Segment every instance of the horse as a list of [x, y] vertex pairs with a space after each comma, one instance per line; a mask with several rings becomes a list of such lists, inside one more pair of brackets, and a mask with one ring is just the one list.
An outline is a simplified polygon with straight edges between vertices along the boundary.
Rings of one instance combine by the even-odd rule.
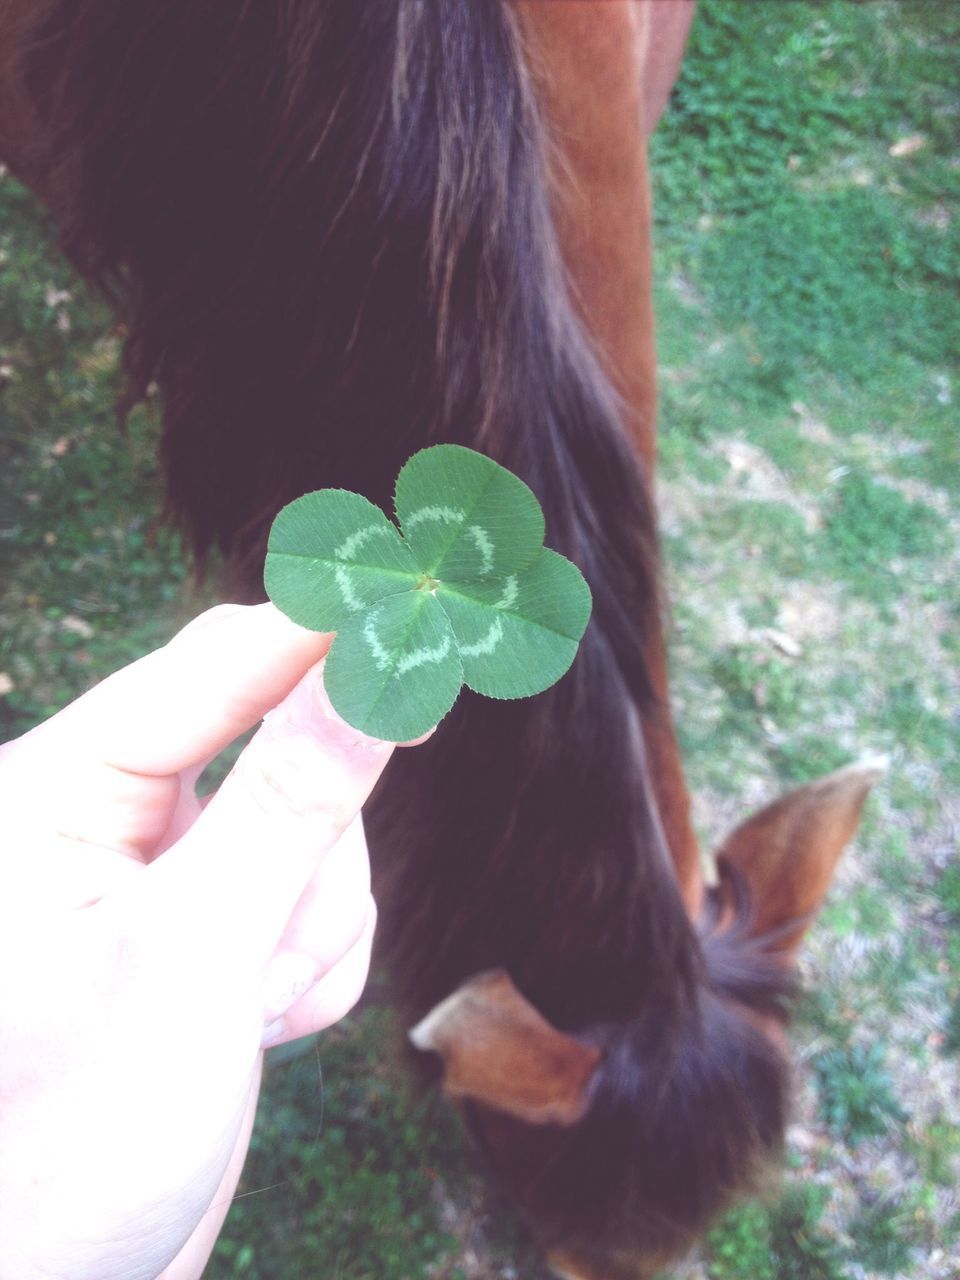
[[266, 533], [275, 511], [309, 488], [353, 488], [388, 509], [393, 478], [410, 452], [444, 440], [480, 449], [523, 477], [544, 506], [551, 545], [579, 565], [593, 591], [594, 615], [571, 673], [543, 696], [518, 704], [464, 696], [425, 746], [397, 758], [364, 813], [380, 910], [379, 951], [418, 1055], [460, 1109], [492, 1178], [516, 1203], [555, 1274], [577, 1280], [639, 1280], [682, 1254], [735, 1197], [756, 1187], [781, 1148], [790, 1101], [786, 1024], [796, 955], [876, 774], [855, 765], [780, 798], [739, 826], [717, 850], [717, 883], [706, 885], [669, 703], [666, 628], [655, 512], [655, 379], [647, 138], [675, 77], [693, 8], [686, 0], [242, 0], [0, 0], [0, 156], [52, 211], [71, 261], [112, 301], [126, 328], [124, 412], [155, 387], [163, 407], [162, 452], [170, 509], [188, 531], [198, 558], [223, 552], [234, 597], [260, 600]]

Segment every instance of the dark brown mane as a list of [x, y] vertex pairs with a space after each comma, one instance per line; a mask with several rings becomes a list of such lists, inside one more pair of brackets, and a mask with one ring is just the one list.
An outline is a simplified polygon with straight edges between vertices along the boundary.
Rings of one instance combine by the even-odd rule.
[[56, 0], [33, 42], [28, 78], [45, 126], [44, 143], [28, 163], [57, 200], [67, 252], [115, 301], [130, 331], [125, 356], [132, 403], [155, 380], [163, 398], [169, 499], [201, 555], [217, 546], [231, 557], [248, 596], [258, 596], [266, 530], [276, 509], [305, 490], [329, 484], [358, 490], [389, 509], [393, 479], [407, 455], [431, 440], [453, 440], [482, 449], [524, 477], [544, 503], [549, 543], [581, 565], [594, 593], [595, 615], [570, 677], [534, 701], [503, 705], [466, 697], [425, 748], [398, 757], [367, 816], [382, 909], [381, 945], [403, 1006], [416, 1018], [476, 971], [500, 966], [553, 1024], [600, 1043], [606, 1053], [591, 1112], [574, 1130], [531, 1127], [476, 1111], [479, 1139], [544, 1239], [649, 1255], [680, 1250], [779, 1142], [784, 1112], [784, 1063], [732, 1002], [765, 1009], [777, 987], [759, 951], [699, 941], [685, 915], [647, 774], [642, 725], [660, 714], [643, 654], [659, 622], [656, 536], [649, 490], [567, 293], [548, 206], [540, 130], [511, 13], [502, 3], [417, 0]]

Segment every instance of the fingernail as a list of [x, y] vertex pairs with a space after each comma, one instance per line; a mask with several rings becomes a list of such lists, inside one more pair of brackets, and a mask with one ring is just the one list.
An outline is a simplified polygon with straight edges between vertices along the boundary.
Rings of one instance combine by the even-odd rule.
[[283, 1039], [286, 1031], [284, 1019], [279, 1017], [264, 1027], [261, 1037], [261, 1048], [266, 1049], [279, 1042]]
[[323, 683], [324, 660], [320, 660], [306, 675], [282, 703], [265, 717], [264, 724], [271, 733], [275, 730], [288, 731], [290, 726], [312, 730], [320, 741], [345, 756], [372, 755], [391, 751], [395, 745], [370, 736], [355, 728], [342, 719], [331, 704]]
[[436, 731], [438, 726], [434, 726], [425, 733], [414, 739], [413, 739], [396, 744], [401, 747], [413, 747], [421, 745], [430, 739]]

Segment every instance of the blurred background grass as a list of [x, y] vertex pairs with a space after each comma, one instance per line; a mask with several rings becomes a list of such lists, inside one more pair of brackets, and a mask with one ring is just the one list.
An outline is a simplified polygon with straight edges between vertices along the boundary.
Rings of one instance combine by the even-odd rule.
[[[675, 702], [705, 846], [772, 793], [875, 749], [892, 761], [807, 952], [797, 1029], [797, 1102], [786, 1172], [763, 1201], [733, 1211], [679, 1276], [749, 1279], [960, 1276], [960, 870], [956, 859], [960, 814], [960, 452], [956, 400], [960, 321], [960, 7], [937, 0], [702, 0], [683, 74], [653, 147], [657, 217], [657, 309], [662, 377], [660, 506], [674, 611]], [[0, 196], [0, 739], [22, 732], [116, 667], [157, 645], [214, 597], [194, 583], [177, 537], [161, 520], [154, 407], [139, 410], [123, 435], [113, 421], [121, 331], [57, 258], [51, 229], [31, 199], [7, 176]], [[542, 1276], [520, 1230], [480, 1181], [451, 1112], [408, 1092], [389, 1013], [371, 1007], [312, 1043], [274, 1055], [245, 1184], [209, 1273], [214, 1277], [342, 1277], [346, 1280]]]

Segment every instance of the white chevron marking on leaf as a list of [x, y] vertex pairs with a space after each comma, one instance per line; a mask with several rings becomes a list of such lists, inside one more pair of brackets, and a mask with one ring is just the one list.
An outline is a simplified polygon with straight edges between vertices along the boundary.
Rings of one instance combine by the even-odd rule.
[[429, 520], [447, 523], [461, 522], [466, 518], [463, 510], [441, 505], [429, 505], [417, 509], [406, 517], [405, 526], [407, 530], [414, 528], [419, 524]]
[[372, 652], [377, 669], [383, 671], [389, 667], [392, 657], [391, 653], [382, 644], [376, 631], [372, 616], [364, 624], [363, 634]]
[[371, 537], [379, 535], [390, 535], [393, 531], [389, 525], [381, 524], [375, 524], [358, 530], [349, 536], [334, 552], [334, 558], [343, 561], [355, 560], [358, 551]]
[[495, 602], [493, 607], [497, 609], [506, 609], [511, 607], [515, 602], [519, 594], [518, 587], [518, 581], [516, 575], [509, 575], [505, 581], [503, 594], [499, 600]]
[[350, 575], [346, 568], [338, 564], [335, 569], [335, 580], [340, 591], [345, 605], [352, 611], [356, 611], [364, 607], [364, 602], [354, 591]]
[[444, 637], [440, 644], [432, 649], [424, 647], [413, 651], [402, 658], [397, 667], [397, 674], [401, 675], [412, 669], [429, 663], [434, 664], [443, 660], [450, 651], [451, 644], [449, 637]]
[[485, 656], [494, 652], [503, 638], [503, 626], [501, 618], [496, 618], [484, 638], [470, 645], [460, 644], [460, 650], [461, 654], [468, 657]]
[[481, 575], [486, 575], [492, 572], [494, 565], [494, 545], [486, 530], [477, 524], [468, 527], [467, 531], [475, 543], [482, 559]]

